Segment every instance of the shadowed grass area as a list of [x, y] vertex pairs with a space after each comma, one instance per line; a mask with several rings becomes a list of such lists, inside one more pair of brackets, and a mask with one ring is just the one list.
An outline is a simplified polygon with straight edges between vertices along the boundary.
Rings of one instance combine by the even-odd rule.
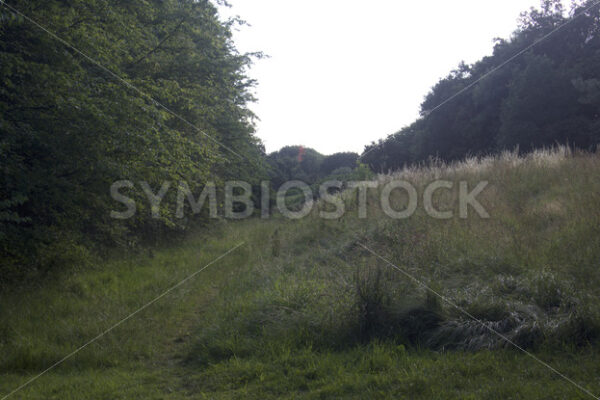
[[[223, 226], [216, 227], [213, 232], [197, 235], [179, 246], [154, 251], [152, 256], [145, 254], [125, 256], [91, 270], [73, 271], [52, 282], [16, 293], [4, 294], [1, 299], [0, 332], [0, 393], [5, 394], [96, 336], [238, 244], [245, 241], [243, 223], [235, 231]], [[15, 396], [26, 398], [49, 398], [48, 387], [56, 387], [56, 398], [66, 398], [73, 390], [73, 398], [90, 397], [105, 398], [107, 392], [110, 398], [133, 398], [129, 395], [119, 393], [124, 387], [130, 394], [139, 389], [141, 398], [161, 398], [163, 390], [168, 390], [171, 377], [163, 372], [175, 363], [174, 349], [188, 337], [197, 320], [201, 309], [207, 306], [227, 279], [231, 279], [238, 268], [242, 270], [252, 249], [249, 245], [243, 245], [186, 283], [87, 347], [33, 384]], [[264, 228], [252, 226], [252, 232], [259, 232]]]
[[[471, 188], [482, 179], [490, 183], [478, 198], [491, 216], [485, 220], [470, 210], [469, 219], [458, 218], [458, 188], [436, 192], [434, 206], [455, 211], [453, 219], [431, 219], [421, 207], [409, 220], [390, 220], [381, 212], [377, 189], [368, 194], [368, 219], [358, 220], [355, 192], [342, 192], [348, 213], [340, 220], [324, 221], [315, 215], [328, 205], [318, 203], [312, 215], [296, 222], [280, 218], [216, 224], [209, 233], [196, 234], [180, 245], [154, 250], [152, 255], [120, 256], [98, 268], [75, 271], [38, 287], [2, 295], [0, 299], [0, 394], [7, 393], [237, 244], [246, 244], [32, 384], [13, 398], [315, 398], [435, 398], [534, 399], [591, 398], [531, 358], [508, 345], [496, 335], [357, 245], [362, 242], [431, 288], [593, 392], [600, 393], [598, 273], [600, 251], [600, 159], [595, 155], [573, 155], [563, 149], [537, 152], [523, 159], [511, 154], [450, 165], [434, 164], [377, 177], [382, 184], [393, 179], [408, 179], [421, 191], [431, 180], [468, 181]], [[400, 209], [406, 200], [400, 192], [394, 192], [392, 203]]]

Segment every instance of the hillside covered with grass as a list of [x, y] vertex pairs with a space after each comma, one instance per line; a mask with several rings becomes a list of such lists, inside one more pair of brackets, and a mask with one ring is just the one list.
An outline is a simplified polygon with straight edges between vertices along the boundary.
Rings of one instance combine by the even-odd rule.
[[[395, 36], [369, 27], [367, 13], [355, 22], [326, 17], [326, 8], [300, 1], [304, 14], [262, 4], [278, 31], [261, 37], [277, 37], [304, 68], [276, 67], [268, 76], [284, 76], [276, 86], [298, 99], [293, 83], [310, 81], [312, 71], [330, 80], [297, 106], [283, 98], [267, 99], [264, 115], [254, 115], [258, 86], [250, 67], [266, 56], [259, 51], [241, 52], [234, 42], [245, 16], [226, 17], [226, 0], [43, 0], [0, 0], [0, 399], [378, 399], [600, 399], [600, 1], [573, 0], [569, 10], [562, 0], [542, 0], [540, 7], [523, 12], [510, 38], [496, 39], [491, 53], [470, 65], [463, 62], [429, 90], [414, 122], [359, 152], [349, 148], [356, 132], [342, 128], [349, 121], [367, 143], [390, 101], [370, 91], [383, 88], [373, 78], [389, 66], [394, 75], [379, 82], [428, 80], [405, 66], [424, 66], [423, 50], [442, 63], [445, 55], [427, 49], [419, 34]], [[258, 137], [258, 119], [282, 118], [282, 108], [295, 113], [276, 134], [295, 144], [318, 132], [321, 143], [266, 150], [265, 143], [275, 143], [263, 129]], [[322, 20], [330, 32], [306, 49], [283, 33], [290, 18], [301, 18], [303, 28]], [[348, 62], [366, 62], [364, 71], [344, 77], [326, 61], [348, 54]], [[343, 121], [328, 109], [332, 92], [364, 108], [360, 113], [344, 109]], [[413, 22], [439, 36], [445, 32], [425, 15]], [[378, 56], [401, 51], [403, 59], [398, 65]], [[308, 105], [318, 97], [329, 103], [315, 114]], [[300, 119], [315, 130], [293, 135]], [[403, 39], [415, 44], [415, 54], [398, 45]], [[332, 148], [338, 153], [323, 155], [316, 148]], [[391, 93], [403, 105], [407, 93]], [[454, 2], [448, 9], [466, 15]], [[405, 4], [390, 16], [406, 14]]]
[[[51, 281], [2, 292], [0, 302], [0, 395], [4, 396], [201, 268], [208, 267], [12, 396], [25, 399], [345, 398], [476, 399], [584, 399], [592, 397], [539, 362], [543, 361], [591, 393], [600, 394], [600, 307], [598, 301], [600, 246], [600, 160], [597, 155], [559, 150], [537, 151], [523, 158], [514, 153], [450, 164], [434, 163], [375, 178], [380, 184], [397, 179], [410, 181], [420, 190], [435, 179], [489, 183], [478, 199], [491, 216], [483, 219], [470, 209], [468, 219], [458, 217], [456, 190], [441, 191], [433, 198], [436, 209], [456, 211], [451, 219], [433, 219], [420, 207], [410, 219], [394, 220], [381, 213], [378, 190], [370, 191], [366, 219], [357, 218], [357, 194], [349, 189], [339, 194], [348, 209], [343, 218], [328, 221], [315, 215], [329, 206], [319, 201], [309, 217], [295, 221], [276, 216], [268, 220], [222, 221], [189, 237], [185, 242], [150, 251], [124, 252], [92, 268], [68, 268]], [[406, 199], [397, 191], [391, 202], [399, 209]], [[496, 332], [528, 352], [520, 351]]]

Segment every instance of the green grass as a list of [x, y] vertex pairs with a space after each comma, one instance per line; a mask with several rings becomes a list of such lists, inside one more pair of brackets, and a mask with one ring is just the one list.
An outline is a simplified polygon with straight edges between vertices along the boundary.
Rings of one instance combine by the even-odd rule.
[[[280, 348], [249, 357], [235, 357], [188, 376], [186, 380], [189, 389], [205, 398], [346, 398], [473, 399], [585, 399], [587, 395], [581, 395], [572, 387], [550, 374], [535, 361], [521, 354], [510, 351], [482, 351], [478, 353], [411, 351], [392, 343], [375, 343], [365, 346], [358, 346], [342, 351], [317, 352], [310, 349], [295, 350]], [[598, 353], [588, 354], [583, 352], [576, 354], [563, 354], [547, 358], [564, 373], [588, 381], [594, 381], [599, 374]]]
[[[598, 300], [600, 277], [600, 160], [596, 155], [573, 155], [558, 151], [537, 153], [523, 160], [512, 154], [483, 160], [405, 170], [394, 176], [414, 182], [421, 189], [436, 176], [451, 180], [490, 181], [490, 187], [479, 197], [492, 218], [434, 220], [420, 210], [412, 219], [394, 221], [382, 216], [376, 192], [370, 194], [368, 220], [357, 220], [355, 194], [343, 193], [349, 213], [340, 221], [324, 221], [313, 216], [295, 222], [280, 218], [215, 224], [210, 230], [190, 236], [185, 242], [140, 254], [120, 255], [92, 269], [73, 269], [54, 280], [0, 295], [0, 398], [239, 243], [244, 245], [11, 397], [39, 399], [334, 398], [580, 399], [591, 398], [538, 363], [356, 245], [362, 242], [550, 365], [596, 394], [600, 393], [600, 308]], [[442, 192], [434, 199], [438, 207], [456, 208], [456, 192]], [[395, 177], [380, 176], [382, 183]]]

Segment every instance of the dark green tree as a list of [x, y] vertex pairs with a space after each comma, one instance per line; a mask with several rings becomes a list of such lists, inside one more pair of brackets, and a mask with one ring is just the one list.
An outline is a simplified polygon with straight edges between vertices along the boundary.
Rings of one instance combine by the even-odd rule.
[[493, 54], [471, 65], [462, 64], [434, 86], [421, 105], [421, 118], [411, 125], [390, 136], [384, 141], [366, 146], [362, 158], [373, 170], [382, 171], [400, 168], [404, 165], [426, 161], [433, 157], [448, 161], [460, 159], [470, 155], [483, 155], [517, 147], [523, 152], [546, 146], [561, 144], [583, 149], [594, 149], [600, 142], [598, 82], [600, 78], [600, 6], [591, 1], [575, 3], [568, 17], [560, 0], [543, 0], [540, 9], [532, 9], [522, 14], [517, 29], [509, 40], [496, 39]]
[[[49, 269], [64, 263], [64, 255], [84, 252], [94, 246], [133, 242], [142, 238], [186, 229], [188, 222], [174, 218], [173, 202], [165, 201], [158, 220], [150, 218], [147, 201], [140, 190], [130, 194], [138, 200], [138, 211], [133, 219], [118, 222], [110, 218], [110, 210], [119, 206], [109, 196], [110, 185], [116, 180], [147, 181], [156, 191], [164, 181], [186, 181], [197, 194], [209, 179], [218, 182], [231, 178], [259, 181], [262, 171], [263, 146], [254, 135], [253, 116], [247, 107], [253, 82], [244, 74], [254, 55], [237, 53], [231, 39], [231, 26], [235, 21], [221, 22], [214, 4], [206, 0], [153, 0], [141, 2], [102, 0], [69, 0], [15, 1], [10, 5], [73, 45], [77, 50], [69, 47], [4, 5], [0, 5], [0, 257], [0, 274], [24, 270]], [[100, 62], [100, 66], [80, 53]]]

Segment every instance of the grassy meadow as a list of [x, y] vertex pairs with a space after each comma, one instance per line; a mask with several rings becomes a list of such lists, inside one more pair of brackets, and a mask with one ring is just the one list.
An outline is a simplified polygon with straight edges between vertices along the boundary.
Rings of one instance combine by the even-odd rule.
[[[521, 157], [514, 153], [446, 165], [437, 162], [375, 177], [382, 185], [393, 179], [408, 180], [421, 190], [433, 180], [468, 181], [470, 189], [482, 180], [490, 183], [478, 198], [491, 217], [482, 219], [471, 207], [468, 219], [458, 218], [458, 188], [437, 191], [433, 201], [438, 209], [455, 211], [453, 219], [433, 219], [424, 212], [421, 197], [414, 217], [393, 221], [380, 211], [378, 190], [369, 191], [366, 220], [357, 218], [357, 194], [347, 190], [340, 194], [347, 211], [342, 219], [323, 220], [316, 214], [329, 206], [318, 201], [311, 215], [296, 221], [277, 216], [267, 220], [221, 221], [175, 245], [127, 254], [117, 254], [93, 268], [74, 268], [51, 280], [0, 294], [0, 399], [33, 377], [238, 244], [244, 244], [9, 398], [20, 399], [219, 399], [318, 398], [495, 399], [582, 399], [593, 398], [492, 332], [497, 332], [596, 395], [600, 395], [600, 206], [600, 159], [597, 154], [572, 154], [564, 148]], [[360, 246], [368, 247], [460, 308], [453, 306]], [[396, 191], [391, 202], [399, 209], [407, 200]]]

